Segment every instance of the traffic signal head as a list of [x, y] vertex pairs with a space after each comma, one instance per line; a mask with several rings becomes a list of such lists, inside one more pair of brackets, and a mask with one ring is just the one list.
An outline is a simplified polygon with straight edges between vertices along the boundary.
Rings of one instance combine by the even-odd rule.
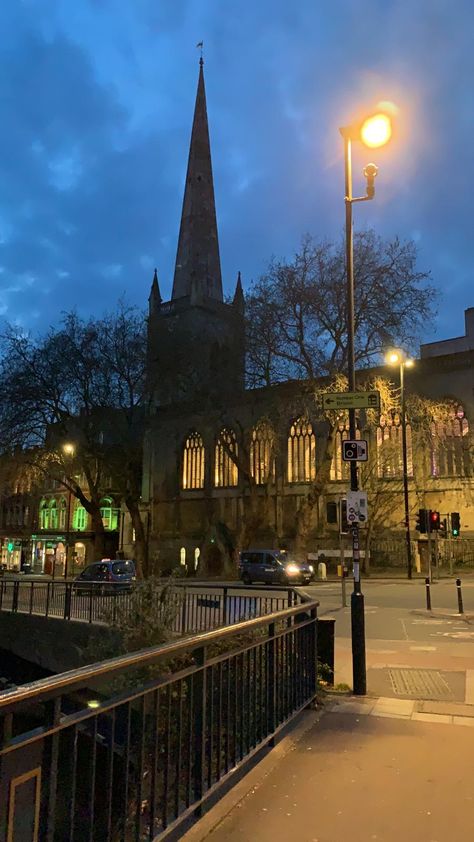
[[429, 513], [429, 528], [430, 532], [437, 531], [440, 529], [440, 514], [438, 511], [434, 511], [430, 510]]
[[419, 511], [416, 522], [416, 530], [422, 534], [426, 534], [428, 530], [428, 510], [424, 509], [419, 509]]
[[460, 516], [459, 512], [451, 512], [451, 532], [453, 537], [458, 537], [460, 533]]
[[344, 497], [339, 500], [340, 504], [339, 529], [340, 534], [349, 534], [350, 530], [350, 525], [347, 519], [347, 501]]

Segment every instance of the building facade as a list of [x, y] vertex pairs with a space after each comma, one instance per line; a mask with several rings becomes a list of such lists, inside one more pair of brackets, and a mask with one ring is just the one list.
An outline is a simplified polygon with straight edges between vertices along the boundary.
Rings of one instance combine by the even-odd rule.
[[[327, 460], [328, 427], [307, 384], [294, 382], [263, 389], [244, 389], [244, 299], [239, 275], [232, 303], [224, 303], [222, 285], [203, 69], [201, 60], [171, 301], [163, 303], [156, 273], [149, 298], [149, 379], [153, 407], [144, 444], [143, 500], [150, 513], [150, 554], [156, 570], [185, 564], [187, 568], [218, 574], [243, 545], [301, 547], [303, 532], [305, 552], [316, 552], [323, 546], [338, 546], [338, 526], [328, 522], [327, 503], [339, 499], [348, 489], [348, 467], [342, 460], [342, 440], [349, 435], [344, 418], [335, 430], [331, 446], [331, 466], [323, 488], [317, 485]], [[414, 523], [417, 507], [432, 508], [443, 515], [459, 511], [464, 535], [474, 535], [473, 486], [471, 475], [471, 424], [474, 419], [474, 345], [471, 341], [472, 308], [466, 313], [467, 338], [423, 347], [420, 362], [407, 375], [406, 390], [449, 403], [449, 410], [441, 419], [434, 416], [427, 439], [414, 436], [408, 423], [410, 505]], [[392, 413], [365, 427], [362, 417], [360, 435], [368, 439], [372, 455], [371, 497], [385, 499], [385, 515], [379, 514], [378, 532], [390, 531], [404, 541], [400, 414]], [[387, 375], [382, 369], [370, 371], [370, 376]], [[360, 382], [369, 375], [359, 372]]]

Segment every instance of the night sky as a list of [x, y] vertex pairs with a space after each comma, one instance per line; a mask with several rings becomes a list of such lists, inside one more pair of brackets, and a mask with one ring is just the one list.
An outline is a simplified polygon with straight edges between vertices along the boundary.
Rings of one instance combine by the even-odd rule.
[[357, 187], [363, 192], [362, 167], [372, 159], [379, 165], [376, 201], [354, 207], [356, 227], [372, 226], [386, 237], [414, 238], [420, 250], [419, 268], [431, 270], [433, 283], [441, 291], [438, 322], [426, 327], [425, 341], [464, 333], [463, 309], [474, 305], [472, 261], [474, 223], [472, 219], [473, 155], [474, 6], [470, 0], [296, 0], [56, 0], [2, 0], [0, 14], [0, 316], [36, 331], [58, 323], [61, 312], [75, 308], [83, 316], [111, 310], [120, 296], [144, 308], [156, 265], [163, 298], [170, 296], [198, 70], [198, 42], [204, 40], [205, 74], [225, 293], [232, 293], [239, 269], [245, 286], [262, 273], [271, 257], [291, 256], [306, 232], [325, 238], [342, 238], [344, 216], [342, 144], [338, 129], [385, 99], [398, 104], [400, 116], [395, 139], [384, 151], [358, 149], [353, 163]]

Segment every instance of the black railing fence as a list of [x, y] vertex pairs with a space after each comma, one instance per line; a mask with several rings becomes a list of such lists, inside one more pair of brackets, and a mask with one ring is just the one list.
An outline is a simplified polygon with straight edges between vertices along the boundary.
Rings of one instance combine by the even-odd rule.
[[[231, 586], [174, 583], [163, 588], [163, 602], [157, 604], [157, 611], [166, 611], [167, 621], [172, 616], [172, 631], [179, 633], [190, 633], [215, 628], [281, 610], [302, 601], [302, 597], [294, 588], [272, 587], [270, 591], [254, 586], [244, 587], [238, 584]], [[100, 590], [77, 591], [72, 583], [49, 581], [45, 582], [37, 581], [0, 580], [0, 610], [93, 623], [107, 623], [114, 622], [118, 614], [122, 615], [137, 605], [130, 591], [106, 590], [101, 594]]]
[[[203, 802], [257, 752], [270, 743], [281, 728], [315, 698], [317, 678], [317, 602], [311, 601], [241, 622], [52, 677], [0, 695], [1, 744], [0, 755], [0, 842], [31, 840], [42, 842], [136, 842], [161, 839], [201, 809]], [[55, 602], [50, 589], [50, 607]]]

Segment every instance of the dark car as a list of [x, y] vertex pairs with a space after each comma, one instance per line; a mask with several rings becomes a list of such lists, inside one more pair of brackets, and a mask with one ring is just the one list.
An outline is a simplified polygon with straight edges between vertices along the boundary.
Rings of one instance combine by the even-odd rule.
[[307, 562], [297, 561], [285, 550], [250, 550], [239, 553], [239, 571], [241, 580], [246, 584], [254, 582], [261, 582], [280, 585], [308, 583], [314, 578], [314, 567]]
[[130, 591], [134, 585], [136, 580], [136, 571], [134, 561], [129, 559], [102, 559], [101, 561], [91, 564], [74, 580], [73, 589], [80, 593], [112, 593], [126, 591]]

